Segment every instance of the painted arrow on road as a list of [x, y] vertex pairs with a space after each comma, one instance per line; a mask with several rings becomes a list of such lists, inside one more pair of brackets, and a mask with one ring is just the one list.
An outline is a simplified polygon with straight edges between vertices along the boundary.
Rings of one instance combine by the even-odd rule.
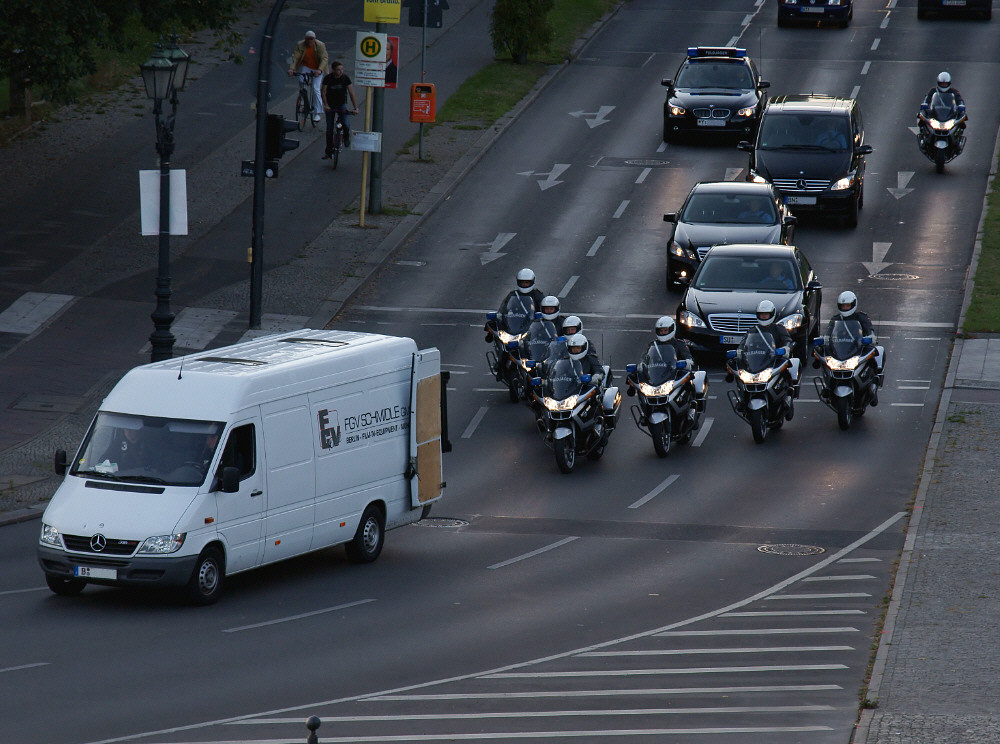
[[881, 273], [884, 269], [893, 263], [885, 263], [884, 259], [888, 251], [892, 244], [891, 242], [875, 242], [873, 245], [873, 262], [862, 262], [863, 266], [867, 269], [870, 275], [875, 275]]
[[608, 122], [607, 115], [614, 110], [615, 106], [600, 106], [597, 112], [584, 112], [582, 111], [570, 112], [570, 115], [576, 118], [587, 117], [585, 120], [590, 128], [594, 128]]
[[480, 254], [481, 265], [485, 265], [493, 261], [506, 255], [506, 254], [498, 252], [516, 235], [516, 233], [499, 233], [492, 243], [482, 244], [473, 244], [481, 246], [485, 245], [490, 246], [488, 250]]
[[553, 167], [551, 171], [547, 173], [539, 173], [534, 171], [518, 172], [517, 175], [529, 176], [544, 176], [544, 179], [537, 182], [539, 186], [543, 191], [563, 182], [556, 179], [570, 167], [570, 164], [560, 164], [556, 163]]
[[914, 175], [914, 172], [899, 171], [898, 174], [897, 188], [886, 188], [897, 200], [915, 190], [907, 187], [907, 185]]

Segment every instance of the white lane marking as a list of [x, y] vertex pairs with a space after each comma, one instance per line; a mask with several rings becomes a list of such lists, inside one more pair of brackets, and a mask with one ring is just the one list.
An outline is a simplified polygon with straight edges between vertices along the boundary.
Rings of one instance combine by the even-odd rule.
[[595, 256], [598, 250], [601, 246], [605, 240], [606, 236], [602, 235], [597, 237], [591, 247], [586, 254], [589, 258]]
[[897, 171], [897, 185], [895, 188], [887, 187], [887, 190], [898, 200], [904, 196], [915, 191], [911, 188], [908, 188], [908, 184], [916, 172], [904, 171]]
[[851, 651], [855, 648], [851, 646], [786, 646], [784, 647], [757, 647], [723, 648], [676, 649], [658, 650], [620, 651], [587, 652], [578, 656], [585, 657], [611, 657], [707, 654], [711, 655], [799, 652], [842, 651]]
[[49, 320], [55, 317], [70, 303], [77, 298], [69, 295], [29, 292], [22, 295], [0, 314], [0, 332], [28, 335], [39, 329]]
[[556, 179], [569, 168], [571, 164], [565, 164], [557, 163], [553, 165], [551, 172], [544, 173], [532, 171], [518, 172], [517, 175], [530, 176], [544, 176], [546, 178], [536, 181], [541, 190], [546, 190], [564, 182]]
[[473, 417], [469, 424], [461, 436], [464, 439], [470, 439], [475, 430], [487, 412], [489, 408], [483, 405]]
[[714, 422], [714, 417], [706, 417], [697, 436], [691, 444], [692, 447], [700, 447], [705, 440]]
[[174, 345], [181, 348], [203, 350], [223, 329], [226, 325], [236, 317], [237, 311], [220, 310], [205, 308], [187, 307], [179, 312], [170, 329], [175, 337]]
[[328, 613], [366, 604], [376, 601], [375, 599], [364, 599], [352, 602], [286, 617], [242, 626], [223, 630], [222, 633], [232, 633], [284, 623]]
[[863, 75], [867, 75], [870, 69], [871, 63], [871, 61], [866, 61], [863, 66], [860, 74]]
[[725, 46], [732, 47], [736, 45], [739, 41], [739, 36], [733, 36]]
[[600, 106], [596, 112], [587, 112], [581, 111], [569, 112], [569, 114], [575, 118], [588, 117], [584, 119], [591, 129], [606, 123], [610, 120], [606, 118], [615, 108], [615, 106]]
[[880, 43], [880, 38], [875, 38], [870, 48], [873, 51], [877, 49]]
[[923, 383], [928, 384], [932, 381], [928, 380], [908, 379], [896, 379], [897, 383]]
[[657, 486], [643, 497], [629, 506], [628, 509], [636, 509], [640, 507], [657, 496], [661, 492], [671, 485], [675, 481], [679, 478], [679, 474], [673, 474], [669, 476]]
[[[765, 599], [770, 601], [777, 600], [796, 600], [835, 599], [858, 598], [870, 598], [872, 594], [864, 592], [856, 592], [852, 593], [812, 593], [773, 595]], [[840, 562], [847, 562], [846, 560]]]
[[[882, 559], [877, 558], [873, 557], [861, 557], [857, 558], [846, 558], [842, 559], [837, 563], [874, 563], [876, 562], [881, 563]], [[863, 596], [869, 596], [868, 594]]]
[[466, 244], [476, 246], [488, 246], [488, 250], [480, 254], [481, 265], [485, 265], [495, 260], [505, 256], [506, 254], [499, 251], [511, 240], [515, 237], [517, 233], [498, 233], [497, 237], [490, 244]]
[[[531, 731], [478, 733], [422, 734], [373, 736], [323, 737], [324, 744], [358, 744], [376, 742], [439, 742], [445, 739], [449, 741], [470, 741], [508, 739], [536, 739], [543, 740], [561, 738], [593, 738], [678, 735], [687, 736], [698, 734], [756, 734], [779, 733], [808, 733], [834, 730], [827, 726], [765, 726], [761, 727], [626, 729], [563, 731]], [[256, 740], [239, 744], [283, 744], [287, 739]], [[208, 742], [207, 744], [237, 744], [232, 742]], [[97, 744], [109, 744], [105, 741]]]
[[891, 403], [890, 405], [894, 407], [922, 407], [925, 405], [922, 403]]
[[473, 388], [473, 392], [508, 392], [508, 388], [501, 388]]
[[884, 260], [892, 244], [891, 242], [873, 242], [873, 258], [872, 262], [861, 262], [871, 276], [877, 274], [893, 263], [889, 262], [887, 264]]
[[[717, 609], [657, 628], [621, 637], [586, 647], [554, 654], [496, 668], [492, 672], [523, 668], [568, 658], [580, 653], [656, 636], [670, 635], [674, 629], [697, 623], [715, 617], [719, 614], [749, 605], [784, 589], [846, 556], [882, 533], [906, 516], [906, 512], [897, 512], [865, 535], [819, 562], [757, 593]], [[416, 684], [387, 689], [379, 693], [341, 697], [265, 712], [257, 715], [270, 715], [310, 710], [320, 707], [371, 699], [383, 695], [389, 695], [474, 679], [491, 672], [482, 672], [440, 678]], [[254, 713], [246, 715], [145, 732], [96, 742], [89, 744], [114, 744], [135, 739], [205, 729], [234, 721], [254, 718]], [[859, 632], [857, 628], [842, 629], [794, 629], [793, 632]], [[840, 689], [835, 686], [797, 689]], [[772, 629], [770, 633], [782, 633], [788, 630]], [[533, 692], [529, 696], [541, 697], [543, 693]], [[633, 695], [638, 693], [629, 689], [626, 694]]]
[[616, 210], [612, 217], [615, 218], [620, 218], [629, 204], [631, 200], [623, 200], [619, 206]]
[[[417, 694], [411, 695], [387, 695], [360, 699], [363, 703], [383, 701], [396, 702], [407, 701], [411, 702], [476, 699], [499, 699], [572, 697], [610, 697], [626, 695], [717, 695], [743, 693], [834, 691], [844, 689], [839, 684], [817, 684], [813, 685], [771, 685], [716, 687], [618, 689], [514, 692]], [[301, 718], [294, 719], [301, 723]]]
[[904, 337], [904, 340], [909, 341], [931, 341], [935, 342], [943, 340], [939, 337]]
[[37, 587], [33, 588], [22, 589], [12, 590], [8, 590], [0, 592], [0, 596], [10, 595], [31, 592], [46, 591], [48, 587]]
[[725, 173], [724, 180], [727, 181], [735, 181], [743, 171], [743, 168], [727, 168]]
[[[470, 713], [423, 713], [387, 715], [341, 716], [323, 716], [323, 724], [332, 723], [382, 722], [394, 721], [450, 720], [528, 718], [543, 718], [597, 716], [603, 717], [645, 715], [681, 715], [735, 713], [769, 713], [814, 712], [835, 710], [832, 705], [788, 705], [784, 706], [743, 706], [671, 708], [528, 711], [486, 712]], [[234, 722], [234, 725], [249, 725], [302, 724], [301, 718], [265, 718]], [[442, 739], [452, 738], [446, 735]]]
[[659, 637], [703, 637], [737, 635], [741, 636], [762, 635], [789, 635], [821, 633], [819, 634], [835, 633], [860, 632], [856, 627], [818, 627], [816, 628], [773, 628], [751, 629], [731, 629], [696, 631], [666, 631], [655, 634]]
[[880, 29], [884, 29], [887, 28], [890, 18], [892, 12], [887, 12], [883, 20], [880, 25]]
[[644, 168], [640, 174], [637, 178], [635, 182], [637, 184], [642, 184], [651, 171], [651, 168]]
[[574, 275], [569, 279], [558, 294], [558, 298], [562, 299], [566, 298], [568, 294], [571, 290], [580, 277], [578, 275]]
[[898, 386], [897, 389], [900, 390], [930, 390], [929, 386]]
[[657, 148], [656, 152], [661, 153], [665, 151], [667, 147], [666, 142], [661, 142]]
[[842, 610], [812, 610], [790, 611], [753, 611], [726, 613], [719, 617], [787, 617], [810, 616], [865, 615], [866, 614], [863, 610], [853, 609], [844, 609]]
[[860, 93], [861, 86], [859, 85], [855, 85], [851, 92], [850, 96], [849, 97], [853, 99], [857, 98], [859, 93]]
[[50, 662], [35, 662], [37, 663], [32, 663], [4, 668], [0, 668], [0, 673], [3, 673], [28, 669], [49, 665], [52, 663]]
[[724, 674], [798, 671], [830, 671], [850, 668], [842, 664], [800, 664], [798, 665], [772, 665], [705, 667], [647, 669], [593, 670], [582, 670], [547, 672], [511, 672], [483, 675], [480, 679], [546, 679], [596, 677], [645, 676], [660, 675]]
[[753, 15], [751, 14], [747, 14], [740, 25], [743, 26], [747, 26], [751, 23], [753, 19]]
[[871, 580], [876, 578], [875, 576], [863, 574], [854, 574], [850, 575], [811, 576], [803, 579], [804, 582], [811, 582], [844, 581]]
[[549, 545], [505, 561], [488, 566], [488, 569], [492, 570], [504, 567], [512, 564], [538, 555], [549, 551], [579, 539], [580, 538], [574, 536], [565, 538]]

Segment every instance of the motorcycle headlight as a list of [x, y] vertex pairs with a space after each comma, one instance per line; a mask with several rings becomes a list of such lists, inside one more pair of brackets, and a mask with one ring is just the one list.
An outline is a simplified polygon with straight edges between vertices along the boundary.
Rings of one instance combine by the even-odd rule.
[[739, 109], [736, 114], [737, 117], [747, 118], [752, 116], [756, 110], [754, 106]]
[[850, 189], [853, 185], [855, 174], [851, 173], [846, 176], [834, 182], [830, 188], [834, 191]]
[[751, 171], [750, 176], [751, 182], [756, 183], [767, 183], [767, 179], [760, 175], [755, 172]]
[[562, 411], [571, 410], [576, 407], [578, 399], [578, 395], [573, 395], [561, 400], [556, 399], [549, 397], [544, 397], [543, 402], [547, 409], [553, 411]]
[[497, 336], [505, 347], [509, 342], [522, 340], [526, 334], [522, 333], [523, 334], [514, 335], [502, 330], [497, 330]]
[[845, 360], [838, 360], [832, 357], [828, 356], [825, 359], [826, 364], [831, 370], [840, 371], [848, 371], [856, 369], [860, 361], [860, 356], [855, 356]]
[[669, 381], [659, 386], [654, 386], [644, 382], [639, 382], [639, 388], [641, 393], [646, 396], [651, 397], [665, 396], [670, 394], [673, 389], [673, 381]]
[[803, 314], [799, 313], [795, 313], [781, 319], [779, 323], [785, 327], [789, 331], [793, 331], [801, 327], [803, 320]]
[[686, 113], [686, 109], [683, 107], [675, 105], [669, 105], [669, 114], [676, 117], [679, 116], [684, 116]]
[[761, 384], [766, 383], [772, 378], [772, 368], [767, 368], [756, 374], [743, 370], [738, 370], [738, 376], [741, 382], [745, 384]]
[[149, 554], [162, 554], [173, 553], [180, 549], [183, 544], [186, 537], [186, 533], [180, 533], [178, 534], [158, 536], [147, 538], [139, 549], [138, 553]]
[[689, 328], [707, 328], [705, 322], [695, 314], [690, 311], [686, 310], [680, 314], [680, 323]]
[[40, 537], [40, 542], [46, 544], [58, 547], [62, 547], [59, 531], [50, 525], [42, 523]]
[[950, 130], [955, 124], [955, 119], [950, 119], [943, 122], [932, 118], [928, 120], [930, 124], [933, 128], [938, 129]]

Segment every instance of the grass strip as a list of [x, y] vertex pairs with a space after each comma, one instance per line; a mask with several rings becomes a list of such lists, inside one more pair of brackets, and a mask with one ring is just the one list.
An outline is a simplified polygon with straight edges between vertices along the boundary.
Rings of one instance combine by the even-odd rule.
[[988, 196], [988, 207], [983, 229], [982, 245], [975, 276], [972, 296], [961, 332], [966, 336], [981, 334], [1000, 333], [1000, 197], [994, 180], [994, 188]]

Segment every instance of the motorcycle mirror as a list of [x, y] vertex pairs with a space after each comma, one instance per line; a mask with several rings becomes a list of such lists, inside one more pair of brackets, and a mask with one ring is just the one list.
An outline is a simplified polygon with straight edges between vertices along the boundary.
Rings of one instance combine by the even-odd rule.
[[824, 345], [824, 339], [821, 337], [817, 337], [812, 340], [812, 345], [815, 347], [820, 347]]
[[540, 320], [542, 317], [542, 313], [540, 312], [535, 312], [534, 315], [534, 319], [536, 320]]
[[732, 350], [727, 350], [726, 354], [726, 358], [728, 359], [732, 359], [736, 358], [737, 352], [735, 349], [730, 349]]
[[785, 356], [787, 352], [787, 351], [783, 346], [775, 350], [775, 355], [781, 357]]
[[541, 386], [542, 382], [542, 381], [540, 377], [533, 377], [530, 381], [530, 385], [533, 387], [537, 387]]
[[517, 349], [519, 344], [517, 340], [513, 340], [509, 342], [508, 343], [506, 348], [510, 351], [513, 351]]
[[526, 368], [530, 369], [534, 369], [536, 362], [533, 360], [526, 360], [524, 364]]
[[871, 337], [869, 336], [863, 336], [861, 340], [863, 345], [871, 345], [873, 342]]
[[929, 106], [930, 105], [925, 102], [920, 104], [920, 110], [925, 112], [929, 110]]
[[592, 375], [588, 374], [585, 374], [581, 376], [581, 381], [584, 383], [590, 383], [592, 380]]
[[966, 109], [965, 105], [963, 104], [959, 104], [956, 110], [960, 113], [965, 113]]
[[562, 343], [566, 343], [567, 340], [565, 335], [561, 335], [556, 338], [556, 341]]
[[487, 320], [496, 320], [497, 316], [497, 312], [488, 312], [487, 315]]
[[676, 369], [681, 370], [683, 370], [687, 368], [687, 361], [685, 360], [677, 360], [676, 363]]
[[628, 374], [635, 373], [637, 370], [637, 365], [633, 363], [634, 364], [627, 364], [626, 367], [626, 371]]

